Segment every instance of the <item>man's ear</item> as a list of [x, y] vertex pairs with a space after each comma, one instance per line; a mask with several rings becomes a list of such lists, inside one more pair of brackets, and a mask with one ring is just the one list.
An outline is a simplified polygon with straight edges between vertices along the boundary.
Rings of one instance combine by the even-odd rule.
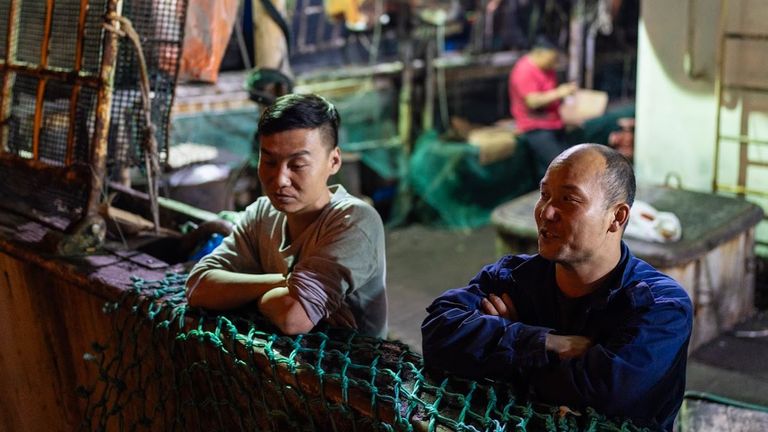
[[337, 145], [331, 151], [329, 157], [330, 157], [329, 162], [331, 164], [330, 171], [331, 176], [335, 174], [340, 170], [342, 162], [341, 154], [340, 149]]
[[627, 203], [622, 203], [615, 206], [613, 213], [613, 220], [609, 228], [609, 232], [621, 232], [624, 226], [628, 222], [630, 211], [630, 207]]

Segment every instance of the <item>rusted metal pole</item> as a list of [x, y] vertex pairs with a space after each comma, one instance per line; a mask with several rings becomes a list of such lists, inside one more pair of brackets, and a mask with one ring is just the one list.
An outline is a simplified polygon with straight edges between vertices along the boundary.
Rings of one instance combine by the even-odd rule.
[[[45, 91], [48, 77], [44, 76], [39, 79], [37, 88], [33, 129], [32, 151], [33, 159], [39, 160], [39, 154], [40, 136], [43, 117], [44, 99]], [[40, 61], [39, 65], [42, 69], [47, 67], [53, 15], [55, 0], [46, 0], [46, 10], [43, 37], [41, 41]]]
[[5, 53], [5, 61], [3, 66], [2, 91], [0, 94], [0, 153], [6, 153], [8, 146], [9, 132], [6, 120], [11, 106], [13, 81], [11, 77], [11, 70], [9, 66], [15, 61], [17, 46], [17, 38], [20, 9], [20, 0], [10, 0], [9, 11], [7, 18], [6, 40]]
[[[69, 124], [67, 138], [67, 147], [65, 159], [65, 166], [69, 166], [73, 163], [75, 142], [75, 130], [77, 126], [77, 107], [81, 86], [80, 80], [75, 80], [70, 97], [69, 110]], [[80, 7], [78, 25], [74, 67], [74, 71], [77, 75], [81, 71], [84, 52], [85, 25], [89, 6], [89, 0], [81, 0]]]
[[72, 81], [79, 80], [81, 84], [96, 88], [101, 84], [101, 80], [99, 76], [94, 74], [88, 74], [81, 71], [77, 74], [71, 70], [50, 66], [43, 68], [38, 65], [26, 62], [14, 61], [14, 63], [2, 66], [10, 72], [22, 72], [24, 76], [50, 79], [64, 81]]
[[[98, 214], [101, 195], [106, 173], [106, 162], [112, 98], [118, 43], [118, 36], [110, 31], [103, 31], [104, 38], [100, 71], [101, 85], [98, 90], [95, 121], [94, 132], [92, 139], [90, 162], [92, 174], [92, 179], [85, 218]], [[107, 5], [106, 18], [119, 13], [123, 0], [110, 0]], [[119, 28], [119, 23], [113, 19], [111, 24]]]

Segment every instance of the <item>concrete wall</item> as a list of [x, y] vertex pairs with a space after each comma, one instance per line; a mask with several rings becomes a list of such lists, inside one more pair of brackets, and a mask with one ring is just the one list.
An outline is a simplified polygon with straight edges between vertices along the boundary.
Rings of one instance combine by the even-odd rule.
[[[678, 174], [685, 188], [702, 191], [711, 191], [715, 164], [717, 101], [715, 78], [717, 74], [718, 26], [721, 15], [721, 0], [642, 0], [638, 53], [636, 149], [635, 156], [637, 173], [640, 183], [662, 184], [668, 174]], [[724, 105], [720, 111], [722, 133], [732, 135], [744, 134], [754, 138], [768, 140], [768, 93], [747, 95], [734, 91], [725, 93]], [[726, 47], [726, 83], [744, 83], [755, 86], [768, 86], [768, 41], [730, 41]], [[759, 33], [768, 33], [768, 0], [730, 0], [726, 22], [726, 30]], [[720, 153], [719, 183], [739, 184], [738, 168], [741, 151], [738, 143], [722, 141]], [[744, 180], [747, 187], [768, 192], [768, 167], [751, 167]], [[751, 146], [745, 153], [752, 159], [768, 160], [768, 146]], [[758, 228], [758, 239], [768, 240], [768, 223]], [[767, 209], [768, 198], [749, 197]], [[689, 7], [692, 14], [693, 31], [689, 31]]]

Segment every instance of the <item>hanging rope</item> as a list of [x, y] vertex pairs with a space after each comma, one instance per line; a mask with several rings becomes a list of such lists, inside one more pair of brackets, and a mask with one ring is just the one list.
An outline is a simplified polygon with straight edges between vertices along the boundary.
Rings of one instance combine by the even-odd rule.
[[158, 146], [156, 138], [156, 127], [152, 121], [151, 88], [147, 66], [139, 35], [128, 18], [112, 13], [107, 16], [108, 22], [117, 22], [118, 26], [108, 23], [103, 24], [105, 29], [114, 33], [121, 37], [127, 37], [134, 47], [138, 59], [140, 76], [140, 85], [142, 100], [142, 107], [145, 123], [145, 134], [143, 142], [143, 149], [147, 181], [148, 192], [155, 233], [159, 233], [160, 226], [159, 221], [159, 206], [158, 202], [160, 167], [158, 153]]

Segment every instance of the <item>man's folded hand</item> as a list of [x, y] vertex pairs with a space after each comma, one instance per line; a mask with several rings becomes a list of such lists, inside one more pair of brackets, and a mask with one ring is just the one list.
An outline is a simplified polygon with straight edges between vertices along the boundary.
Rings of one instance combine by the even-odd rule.
[[547, 334], [545, 344], [547, 350], [557, 353], [561, 360], [579, 357], [583, 356], [586, 352], [593, 344], [592, 340], [584, 336], [572, 335], [561, 335]]
[[515, 306], [508, 294], [503, 293], [501, 297], [494, 294], [489, 294], [489, 296], [481, 301], [480, 307], [482, 312], [488, 315], [500, 316], [511, 321], [519, 321], [519, 317]]

